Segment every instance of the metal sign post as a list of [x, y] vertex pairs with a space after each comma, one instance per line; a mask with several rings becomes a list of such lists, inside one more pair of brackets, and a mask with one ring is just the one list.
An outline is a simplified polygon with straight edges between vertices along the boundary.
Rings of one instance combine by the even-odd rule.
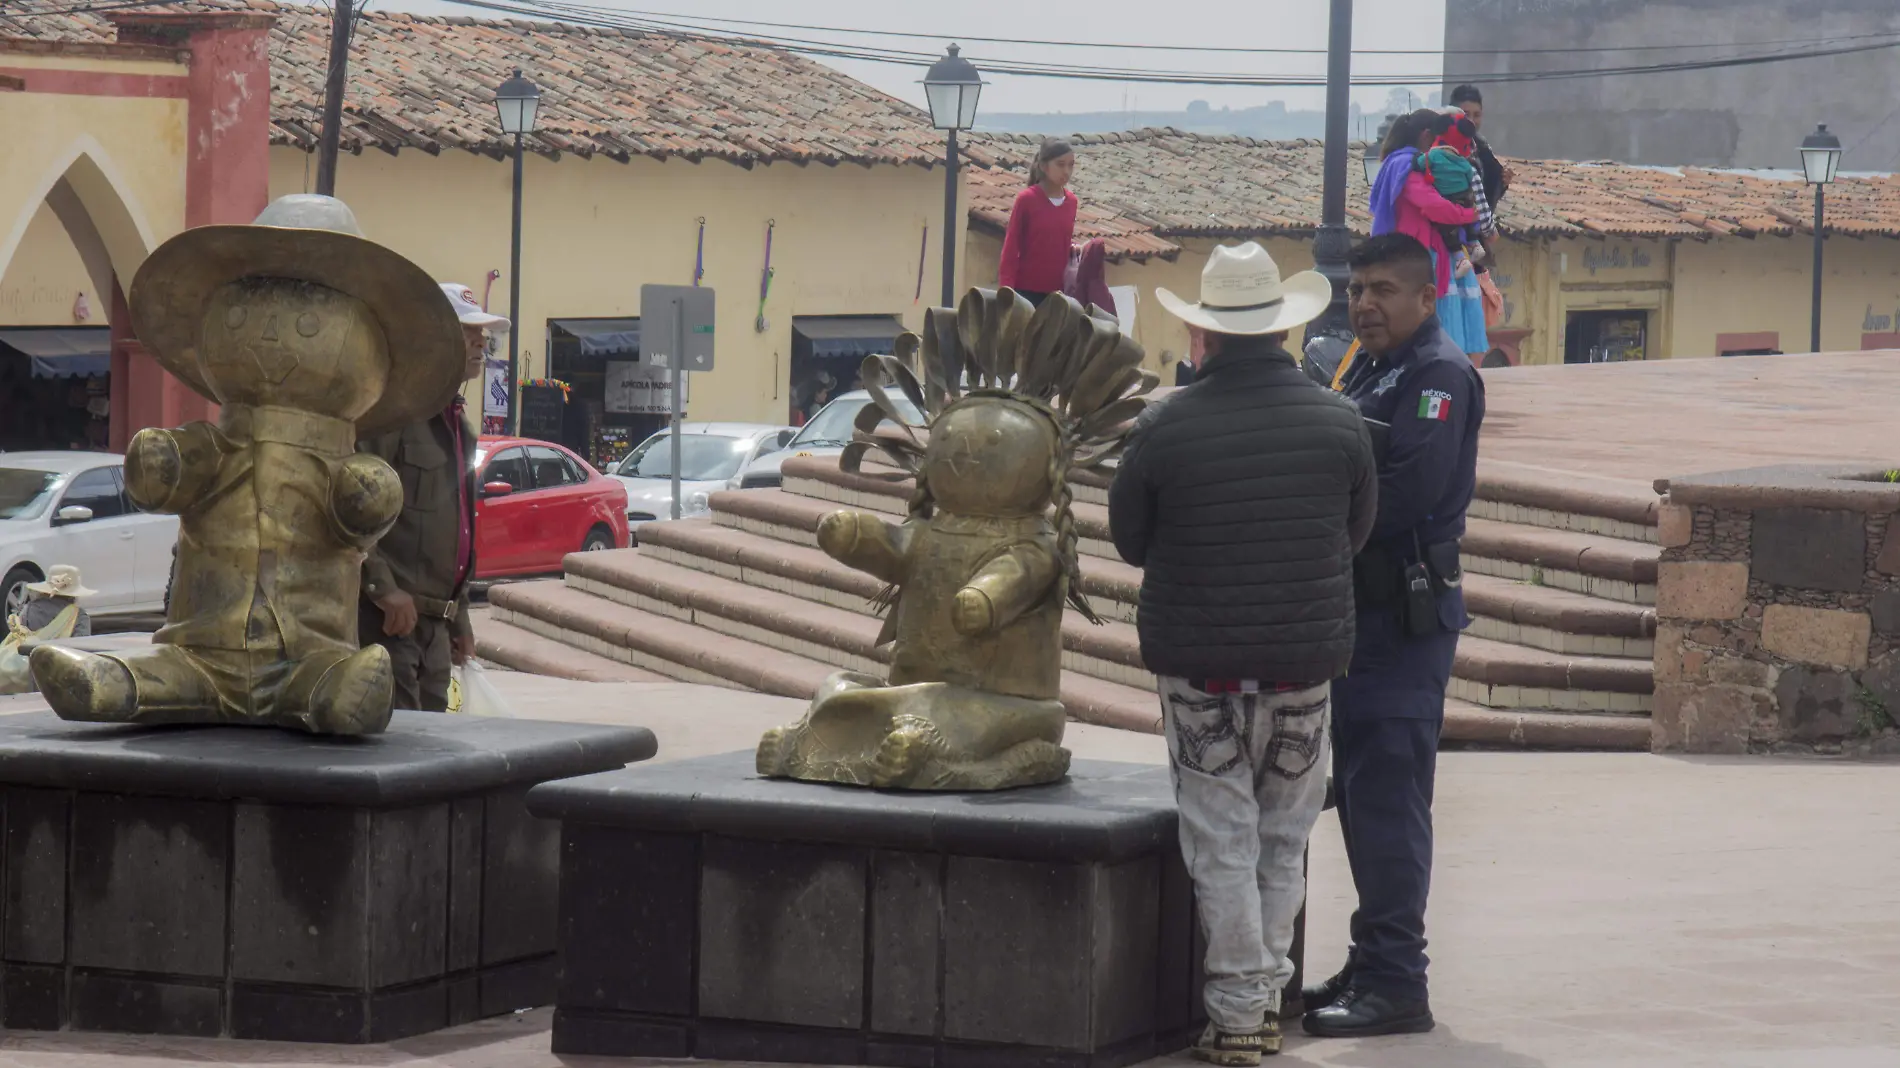
[[683, 393], [686, 373], [713, 369], [715, 300], [711, 287], [656, 285], [641, 286], [642, 360], [654, 366], [670, 369], [671, 455], [671, 518], [677, 520], [682, 514], [681, 483]]

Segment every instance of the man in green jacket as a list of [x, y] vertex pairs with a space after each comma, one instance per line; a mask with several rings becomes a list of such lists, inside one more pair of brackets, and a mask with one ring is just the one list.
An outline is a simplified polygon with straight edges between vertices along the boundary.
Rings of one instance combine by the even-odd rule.
[[[474, 573], [474, 456], [478, 439], [458, 395], [438, 414], [394, 432], [358, 442], [358, 449], [380, 456], [398, 471], [403, 487], [403, 509], [395, 525], [366, 556], [362, 572], [359, 624], [363, 644], [379, 643], [389, 650], [394, 671], [393, 701], [396, 708], [446, 712], [452, 667], [464, 664], [475, 650], [468, 610], [468, 584]], [[509, 320], [485, 312], [467, 286], [446, 282], [440, 286], [458, 314], [468, 344], [467, 381], [481, 378], [489, 337], [509, 330]]]

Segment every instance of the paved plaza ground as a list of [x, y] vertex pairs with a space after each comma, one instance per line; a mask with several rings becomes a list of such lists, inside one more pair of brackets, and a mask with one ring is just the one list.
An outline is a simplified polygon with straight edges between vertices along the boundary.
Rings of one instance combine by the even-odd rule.
[[[1900, 765], [1829, 760], [1683, 759], [1648, 755], [1454, 752], [1441, 758], [1437, 810], [1439, 843], [1430, 923], [1437, 1032], [1423, 1037], [1322, 1043], [1294, 1035], [1277, 1065], [1348, 1068], [1897, 1068], [1900, 1060]], [[1645, 493], [1655, 478], [1784, 462], [1843, 462], [1900, 467], [1892, 414], [1900, 408], [1900, 364], [1890, 354], [1748, 358], [1489, 371], [1485, 460]], [[331, 1047], [100, 1035], [0, 1034], [0, 1068], [154, 1068], [198, 1064], [423, 1068], [600, 1068], [627, 1063], [548, 1053], [549, 1014], [542, 1010], [385, 1046]], [[495, 677], [524, 717], [647, 725], [661, 738], [661, 761], [751, 748], [762, 730], [797, 717], [802, 701], [686, 685], [591, 684], [501, 672]], [[1336, 825], [1327, 813], [1313, 838], [1309, 961], [1322, 972], [1341, 960], [1351, 892]], [[1166, 753], [1160, 737], [1072, 724], [1069, 743], [1080, 757], [1161, 763]], [[31, 697], [0, 699], [0, 714], [44, 707]]]
[[1646, 491], [1657, 478], [1784, 463], [1863, 463], [1885, 467], [1900, 466], [1900, 440], [1893, 432], [1894, 413], [1900, 409], [1900, 359], [1890, 353], [1772, 356], [1496, 369], [1484, 372], [1487, 406], [1482, 448], [1484, 458], [1550, 471], [1624, 482]]
[[[1645, 755], [1460, 752], [1442, 757], [1437, 808], [1439, 850], [1431, 916], [1434, 1002], [1441, 1026], [1430, 1036], [1348, 1042], [1293, 1039], [1278, 1065], [1380, 1068], [1889, 1068], [1900, 1063], [1900, 810], [1900, 766], [1823, 760], [1681, 759]], [[12, 1033], [0, 1038], [0, 1068], [154, 1068], [199, 1063], [437, 1068], [572, 1068], [625, 1063], [550, 1055], [546, 1010], [384, 1046], [316, 1047], [166, 1038]], [[657, 731], [664, 760], [749, 748], [762, 729], [798, 715], [798, 701], [683, 685], [590, 684], [504, 673], [497, 678], [524, 716], [643, 724]], [[1336, 826], [1328, 813], [1314, 835], [1310, 959], [1322, 970], [1340, 959], [1351, 896]], [[1161, 738], [1076, 725], [1069, 742], [1080, 756], [1158, 762], [1166, 759]], [[23, 711], [37, 701], [0, 699], [0, 711]]]

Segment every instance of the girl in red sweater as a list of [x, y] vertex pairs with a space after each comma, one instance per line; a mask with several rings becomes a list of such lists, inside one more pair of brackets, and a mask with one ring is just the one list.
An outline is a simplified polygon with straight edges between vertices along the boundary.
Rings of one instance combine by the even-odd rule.
[[1004, 240], [998, 272], [999, 285], [1011, 288], [1038, 306], [1049, 293], [1062, 290], [1070, 257], [1079, 199], [1067, 189], [1076, 162], [1071, 144], [1051, 140], [1043, 143], [1030, 170], [1029, 185], [1015, 199]]

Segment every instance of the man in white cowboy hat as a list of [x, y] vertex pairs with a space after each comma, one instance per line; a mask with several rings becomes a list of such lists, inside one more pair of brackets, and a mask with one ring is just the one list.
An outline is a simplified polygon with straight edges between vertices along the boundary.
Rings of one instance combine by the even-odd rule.
[[1330, 682], [1346, 670], [1354, 642], [1352, 559], [1372, 528], [1378, 483], [1369, 431], [1353, 405], [1307, 378], [1285, 347], [1289, 332], [1321, 314], [1332, 298], [1329, 282], [1312, 270], [1283, 280], [1273, 259], [1255, 243], [1216, 248], [1204, 270], [1198, 303], [1158, 289], [1160, 304], [1187, 324], [1201, 355], [1194, 381], [1143, 413], [1109, 493], [1112, 537], [1122, 557], [1145, 570], [1137, 619], [1144, 663], [1158, 678], [1178, 803], [1182, 852], [1195, 885], [1207, 941], [1205, 1003], [1210, 1022], [1192, 1052], [1218, 1065], [1250, 1065], [1279, 1048], [1280, 992], [1294, 972], [1288, 956], [1304, 893], [1303, 853], [1324, 801]]
[[[474, 573], [474, 454], [479, 437], [464, 413], [464, 399], [458, 394], [444, 410], [399, 430], [358, 442], [359, 450], [378, 454], [399, 472], [404, 490], [403, 510], [396, 523], [368, 555], [363, 568], [359, 625], [364, 645], [379, 644], [389, 650], [394, 674], [393, 703], [396, 708], [446, 712], [451, 671], [474, 654], [474, 638], [468, 612], [468, 584]], [[481, 379], [489, 337], [511, 329], [509, 319], [486, 312], [467, 285], [444, 282], [439, 286], [462, 325], [466, 350], [465, 381]]]
[[98, 592], [84, 586], [79, 568], [71, 565], [54, 565], [49, 568], [45, 581], [27, 584], [23, 589], [32, 597], [19, 613], [19, 623], [25, 630], [37, 633], [51, 624], [70, 606], [76, 613], [73, 628], [66, 636], [90, 636], [90, 616], [75, 603], [81, 598], [94, 596]]

